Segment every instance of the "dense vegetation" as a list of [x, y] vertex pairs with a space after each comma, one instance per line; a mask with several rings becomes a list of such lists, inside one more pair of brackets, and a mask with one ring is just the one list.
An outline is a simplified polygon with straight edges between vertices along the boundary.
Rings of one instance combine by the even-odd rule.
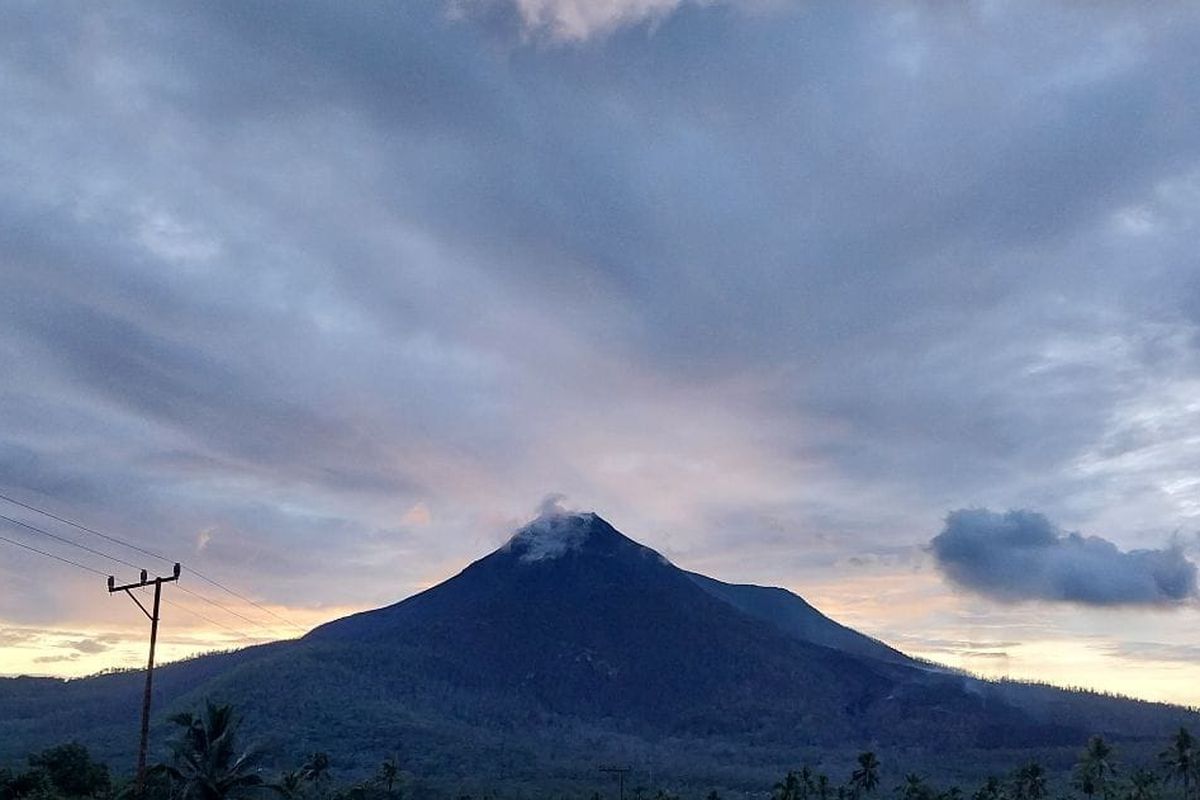
[[[1068, 775], [1054, 775], [1034, 759], [968, 788], [935, 784], [919, 772], [895, 765], [901, 778], [888, 788], [883, 764], [873, 751], [861, 752], [844, 778], [807, 766], [788, 772], [772, 787], [731, 792], [724, 787], [683, 790], [674, 786], [648, 786], [632, 775], [625, 794], [632, 800], [677, 800], [690, 795], [699, 800], [720, 800], [723, 794], [787, 800], [1018, 800], [1200, 800], [1200, 746], [1186, 728], [1180, 728], [1153, 762], [1129, 765], [1119, 762], [1115, 747], [1100, 736], [1091, 737]], [[509, 796], [598, 798], [617, 794], [617, 789], [583, 775], [573, 791], [532, 787], [518, 793], [496, 791], [460, 775], [457, 786], [435, 785], [405, 769], [396, 756], [384, 760], [370, 776], [351, 781], [337, 781], [336, 766], [325, 752], [313, 752], [291, 769], [265, 769], [265, 751], [240, 747], [237, 716], [231, 707], [208, 702], [200, 714], [182, 713], [171, 718], [175, 731], [168, 758], [148, 770], [144, 794], [147, 800], [249, 800], [274, 797], [284, 800], [421, 800], [425, 798], [487, 799]], [[138, 790], [131, 779], [113, 780], [107, 766], [94, 760], [86, 747], [74, 742], [53, 747], [28, 757], [25, 765], [0, 766], [0, 800], [137, 800]], [[595, 785], [590, 791], [579, 788], [589, 782]]]

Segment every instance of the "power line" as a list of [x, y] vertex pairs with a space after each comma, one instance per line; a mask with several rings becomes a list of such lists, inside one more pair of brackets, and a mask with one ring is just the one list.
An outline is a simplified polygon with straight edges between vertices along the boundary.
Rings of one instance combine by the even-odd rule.
[[301, 631], [306, 631], [304, 627], [279, 614], [267, 607], [243, 595], [213, 579], [204, 575], [193, 568], [185, 565], [185, 569], [192, 574], [214, 586], [223, 590], [231, 595], [248, 603], [281, 621]]
[[[105, 573], [61, 556], [41, 550], [25, 543], [0, 535], [0, 541], [7, 543], [102, 577], [107, 577]], [[163, 598], [164, 603], [193, 615], [208, 623], [228, 630], [247, 640], [253, 640], [257, 638], [226, 624], [213, 619], [189, 607]]]
[[[183, 611], [215, 626], [225, 629], [236, 634], [241, 638], [253, 641], [257, 638], [229, 625], [213, 619], [189, 606], [163, 598], [162, 603]], [[138, 590], [144, 595], [147, 593], [148, 589], [144, 587]], [[183, 589], [184, 587], [177, 585], [176, 588]]]
[[68, 519], [58, 516], [51, 512], [34, 506], [0, 493], [0, 499], [43, 515], [55, 520], [100, 537], [111, 542], [124, 546], [148, 556], [159, 559], [167, 563], [173, 563], [171, 560], [160, 554], [141, 547], [119, 538], [93, 529]]
[[251, 624], [264, 629], [264, 630], [271, 630], [259, 622], [243, 615], [224, 605], [201, 594], [182, 586], [177, 586], [179, 590], [191, 595]]
[[163, 602], [168, 605], [177, 609], [181, 610], [215, 626], [223, 628], [235, 634], [244, 639], [255, 641], [256, 638], [228, 625], [213, 619], [189, 607], [169, 600], [164, 597]]
[[53, 559], [103, 577], [107, 577], [105, 573], [71, 560], [39, 549], [18, 541], [0, 535], [0, 540], [16, 546]]
[[[116, 536], [102, 532], [70, 519], [63, 517], [41, 508], [0, 493], [0, 499], [46, 516], [62, 523], [141, 553], [168, 563], [175, 563], [166, 557]], [[238, 599], [251, 605], [302, 632], [307, 631], [305, 627], [295, 622], [194, 568], [187, 565], [187, 571], [204, 581]], [[262, 626], [258, 623], [245, 617], [240, 617], [252, 624]], [[225, 607], [203, 597], [207, 601], [228, 611]], [[141, 568], [126, 562], [120, 562], [139, 570]]]
[[[0, 514], [0, 519], [58, 541], [131, 568], [141, 570], [140, 566], [87, 546], [16, 519]], [[249, 623], [268, 630], [264, 625], [237, 612], [205, 596], [183, 586], [177, 586], [180, 590], [211, 604]], [[86, 568], [97, 574], [105, 574], [98, 571]]]
[[140, 570], [140, 566], [66, 538], [19, 520], [0, 514], [0, 519], [34, 532], [109, 560], [119, 564]]

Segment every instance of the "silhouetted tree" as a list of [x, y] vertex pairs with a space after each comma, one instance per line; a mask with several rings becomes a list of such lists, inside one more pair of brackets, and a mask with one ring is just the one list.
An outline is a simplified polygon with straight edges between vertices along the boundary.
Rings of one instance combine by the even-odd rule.
[[795, 771], [789, 771], [786, 775], [783, 780], [775, 784], [773, 794], [774, 800], [800, 800], [802, 788], [802, 781]]
[[876, 756], [872, 751], [862, 752], [858, 757], [858, 768], [852, 773], [850, 783], [853, 796], [857, 798], [874, 792], [879, 783], [879, 771], [880, 765]]
[[904, 776], [903, 782], [897, 790], [901, 800], [930, 800], [933, 793], [931, 789], [925, 783], [923, 777], [916, 773], [910, 773]]
[[296, 800], [303, 796], [304, 782], [299, 770], [292, 770], [282, 774], [278, 782], [273, 788], [286, 800]]
[[382, 762], [377, 773], [377, 779], [385, 788], [388, 793], [392, 793], [394, 785], [398, 778], [400, 773], [399, 767], [395, 757], [391, 757]]
[[218, 705], [208, 702], [202, 717], [187, 713], [175, 715], [170, 720], [182, 729], [176, 741], [172, 743], [173, 764], [155, 766], [154, 772], [168, 776], [172, 785], [172, 795], [180, 800], [222, 800], [244, 797], [264, 787], [264, 782], [255, 768], [258, 754], [250, 751], [238, 753], [236, 743], [238, 721], [230, 705]]
[[319, 790], [328, 776], [330, 761], [328, 754], [324, 752], [312, 752], [300, 768], [300, 775], [306, 781], [314, 785]]
[[22, 800], [26, 798], [50, 798], [54, 796], [54, 788], [48, 776], [43, 770], [35, 769], [16, 774], [6, 769], [0, 777], [0, 800]]
[[802, 768], [799, 774], [801, 785], [801, 796], [803, 800], [809, 800], [814, 794], [816, 790], [813, 770], [806, 763]]
[[1168, 780], [1176, 781], [1182, 784], [1184, 800], [1190, 800], [1193, 785], [1200, 779], [1200, 756], [1197, 752], [1196, 741], [1186, 728], [1181, 727], [1173, 738], [1169, 747], [1160, 755], [1160, 759], [1168, 774]]
[[972, 796], [972, 800], [1001, 800], [1003, 793], [1003, 786], [1000, 779], [995, 776], [989, 776], [984, 783]]
[[61, 794], [71, 797], [95, 797], [110, 793], [111, 787], [108, 766], [92, 760], [86, 746], [74, 742], [47, 749], [28, 758], [32, 768], [44, 770], [50, 782]]
[[1037, 761], [1031, 761], [1017, 769], [1013, 775], [1011, 787], [1011, 795], [1014, 800], [1040, 800], [1046, 796], [1046, 778], [1044, 769]]
[[1113, 748], [1100, 736], [1093, 736], [1089, 741], [1075, 768], [1074, 777], [1074, 785], [1090, 799], [1097, 794], [1107, 797], [1108, 779], [1116, 769], [1113, 759]]
[[1140, 769], [1131, 774], [1128, 788], [1125, 796], [1127, 800], [1159, 800], [1159, 778], [1152, 770]]
[[815, 790], [818, 800], [830, 800], [830, 784], [828, 776], [822, 772], [816, 777], [815, 786]]

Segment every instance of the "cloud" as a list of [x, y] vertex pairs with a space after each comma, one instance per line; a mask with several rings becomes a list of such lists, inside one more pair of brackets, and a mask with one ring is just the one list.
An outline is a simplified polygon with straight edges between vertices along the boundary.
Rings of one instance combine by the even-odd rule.
[[943, 531], [930, 541], [930, 550], [943, 573], [958, 586], [994, 599], [1009, 602], [1028, 600], [1058, 601], [1100, 606], [1135, 605], [1173, 605], [1197, 597], [1197, 566], [1188, 560], [1179, 546], [1154, 550], [1144, 549], [1123, 551], [1107, 539], [1062, 531], [1042, 514], [1027, 510], [1012, 510], [1002, 514], [985, 509], [961, 509], [948, 514]]
[[68, 642], [63, 645], [69, 647], [83, 654], [97, 654], [111, 649], [112, 645], [110, 641], [96, 638], [82, 639]]
[[42, 664], [50, 664], [75, 661], [80, 658], [80, 653], [69, 653], [71, 654], [53, 655], [37, 656], [32, 659], [33, 663]]
[[562, 41], [576, 42], [611, 32], [617, 28], [647, 21], [660, 20], [676, 9], [684, 0], [513, 0], [525, 25], [535, 34], [545, 34]]

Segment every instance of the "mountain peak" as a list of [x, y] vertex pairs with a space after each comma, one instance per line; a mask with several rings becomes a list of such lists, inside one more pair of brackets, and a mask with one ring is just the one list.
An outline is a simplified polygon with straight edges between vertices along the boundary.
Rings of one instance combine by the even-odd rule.
[[593, 512], [570, 512], [555, 511], [544, 513], [514, 533], [503, 549], [516, 553], [520, 561], [527, 563], [556, 559], [570, 552], [580, 550], [594, 536], [602, 536], [610, 531], [616, 534], [614, 529]]

